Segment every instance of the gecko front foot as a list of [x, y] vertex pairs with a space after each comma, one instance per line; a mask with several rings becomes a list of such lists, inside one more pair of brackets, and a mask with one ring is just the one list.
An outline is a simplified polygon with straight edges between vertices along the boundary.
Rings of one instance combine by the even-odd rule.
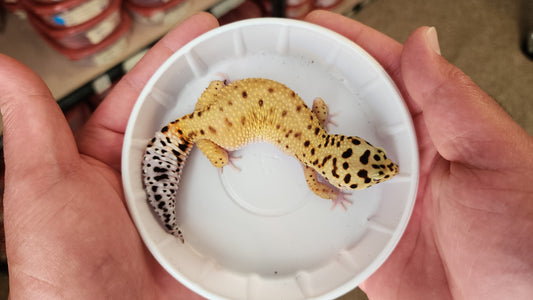
[[324, 124], [324, 130], [325, 128], [328, 132], [329, 131], [331, 127], [329, 126], [332, 125], [338, 128], [338, 123], [332, 119], [338, 115], [338, 113], [329, 113], [327, 116], [326, 120]]
[[332, 199], [333, 203], [331, 209], [332, 210], [338, 205], [340, 205], [343, 209], [345, 212], [347, 209], [346, 205], [352, 205], [353, 203], [354, 202], [346, 197], [348, 197], [352, 194], [350, 193], [343, 192], [339, 190], [336, 198], [334, 199]]
[[[237, 167], [235, 163], [233, 163], [237, 160], [239, 160], [243, 157], [241, 156], [237, 156], [232, 152], [228, 151], [228, 158], [226, 166], [230, 166], [233, 170], [237, 172], [241, 172], [241, 168]], [[223, 173], [223, 169], [224, 167], [220, 168], [219, 169], [220, 173]]]

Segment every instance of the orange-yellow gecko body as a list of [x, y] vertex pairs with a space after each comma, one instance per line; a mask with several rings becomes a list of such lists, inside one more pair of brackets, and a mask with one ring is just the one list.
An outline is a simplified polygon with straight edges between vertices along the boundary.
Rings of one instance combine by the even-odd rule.
[[[190, 150], [195, 143], [215, 167], [222, 168], [229, 162], [228, 151], [236, 150], [252, 142], [265, 141], [273, 144], [286, 153], [295, 157], [304, 165], [306, 179], [311, 189], [320, 197], [342, 202], [342, 190], [363, 189], [390, 178], [398, 173], [398, 166], [387, 158], [384, 150], [373, 146], [362, 138], [328, 133], [324, 128], [327, 114], [327, 107], [322, 101], [316, 101], [311, 111], [295, 92], [279, 82], [257, 78], [250, 78], [233, 82], [228, 85], [221, 81], [213, 81], [200, 97], [196, 105], [195, 111], [176, 120], [165, 126], [156, 134], [147, 147], [143, 161], [143, 181], [150, 204], [168, 231], [183, 241], [183, 237], [175, 218], [175, 197], [183, 164]], [[316, 172], [330, 183], [320, 183], [316, 178]]]

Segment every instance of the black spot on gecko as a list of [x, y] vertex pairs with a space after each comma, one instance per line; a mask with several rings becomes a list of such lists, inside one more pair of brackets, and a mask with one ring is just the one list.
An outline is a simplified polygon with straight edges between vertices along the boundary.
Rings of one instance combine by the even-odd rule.
[[183, 143], [178, 145], [178, 148], [184, 152], [186, 151], [188, 147], [188, 143], [184, 141]]
[[225, 123], [228, 127], [232, 127], [233, 125], [233, 124], [226, 116], [225, 121]]
[[311, 155], [315, 155], [315, 148], [312, 148], [311, 151]]
[[347, 184], [350, 182], [351, 178], [351, 174], [347, 173], [349, 174], [346, 174], [344, 178], [344, 182]]
[[164, 126], [161, 130], [162, 134], [163, 133], [167, 132], [169, 128], [167, 127], [169, 126]]
[[[154, 195], [154, 197], [156, 201], [160, 201], [162, 198], [162, 196], [158, 194]], [[162, 203], [164, 203], [163, 201]]]
[[376, 161], [380, 161], [381, 159], [382, 158], [378, 155], [376, 153], [373, 157]]
[[364, 165], [368, 164], [369, 160], [370, 152], [370, 150], [366, 150], [360, 158], [360, 162]]
[[349, 164], [346, 162], [344, 162], [343, 165], [343, 169], [346, 170], [349, 168]]
[[243, 91], [242, 93], [242, 97], [245, 98], [247, 98], [248, 95], [246, 91]]
[[315, 135], [318, 135], [320, 131], [320, 129], [321, 128], [317, 127], [315, 129]]
[[202, 111], [198, 111], [197, 114], [198, 117], [201, 117], [202, 113]]
[[270, 87], [269, 89], [268, 87], [268, 92], [271, 93], [275, 92], [274, 91], [274, 89]]
[[301, 132], [298, 132], [294, 134], [294, 137], [298, 139], [301, 137]]
[[359, 170], [357, 174], [359, 176], [357, 177], [363, 178], [365, 183], [370, 183], [371, 181], [371, 180], [368, 176], [368, 172], [366, 170], [362, 169], [360, 170]]
[[261, 108], [263, 105], [263, 100], [261, 99], [259, 99], [258, 104]]
[[352, 189], [354, 189], [358, 187], [358, 185], [356, 184], [351, 184], [350, 187]]
[[202, 128], [200, 131], [201, 136], [202, 135], [206, 134], [205, 133], [205, 132]]
[[293, 129], [289, 130], [287, 134], [285, 136], [287, 139], [292, 132], [294, 132], [291, 130]]
[[353, 152], [354, 151], [350, 148], [347, 149], [347, 150], [342, 153], [342, 157], [346, 159], [352, 156]]
[[304, 146], [307, 147], [310, 145], [310, 141], [308, 140], [307, 139], [304, 143]]
[[[159, 203], [158, 206], [159, 209], [163, 209], [165, 205], [165, 202], [163, 201]], [[161, 198], [161, 196], [160, 195], [157, 195], [156, 196], [157, 199], [157, 196], [159, 196], [160, 200]]]
[[355, 138], [353, 140], [352, 138], [352, 143], [355, 145], [360, 145], [361, 144], [360, 140], [359, 140]]
[[168, 171], [167, 169], [158, 167], [154, 167], [153, 170], [155, 172], [159, 173], [163, 173]]
[[332, 174], [335, 178], [339, 178], [341, 176], [337, 173], [337, 169], [338, 169], [336, 164], [337, 162], [337, 158], [333, 158], [332, 162], [333, 166]]
[[324, 166], [329, 159], [331, 159], [331, 157], [333, 156], [329, 155], [325, 157], [324, 157], [322, 162], [322, 166]]
[[155, 175], [154, 180], [159, 181], [166, 179], [168, 179], [168, 175], [167, 174], [163, 174], [161, 175], [156, 176]]
[[301, 111], [302, 107], [303, 106], [299, 105], [296, 107], [296, 111], [299, 112]]

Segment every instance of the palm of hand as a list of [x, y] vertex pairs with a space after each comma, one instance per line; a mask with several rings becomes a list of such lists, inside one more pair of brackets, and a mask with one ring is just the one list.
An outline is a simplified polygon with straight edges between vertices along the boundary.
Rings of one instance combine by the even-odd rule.
[[533, 263], [533, 257], [529, 254], [529, 261], [519, 261], [526, 251], [533, 248], [533, 241], [529, 238], [533, 232], [533, 204], [530, 200], [533, 193], [528, 183], [532, 181], [533, 160], [530, 154], [533, 144], [531, 138], [491, 99], [457, 69], [450, 65], [427, 44], [427, 29], [421, 28], [414, 32], [404, 46], [379, 33], [350, 20], [336, 20], [317, 14], [309, 16], [310, 20], [344, 34], [365, 48], [384, 66], [400, 88], [413, 117], [419, 143], [420, 163], [420, 184], [413, 215], [402, 239], [391, 256], [378, 271], [361, 286], [372, 299], [503, 299], [513, 294], [525, 297], [530, 290], [518, 290], [519, 286], [530, 286], [524, 278], [531, 281], [533, 274], [523, 275]]
[[157, 67], [176, 50], [196, 36], [218, 25], [216, 19], [206, 14], [199, 14], [186, 21], [159, 42], [115, 88], [94, 114], [75, 141], [66, 122], [43, 82], [32, 72], [17, 62], [0, 55], [1, 64], [6, 72], [0, 72], [2, 84], [18, 80], [16, 88], [7, 84], [0, 86], [4, 93], [0, 98], [0, 104], [4, 118], [4, 145], [6, 165], [6, 188], [4, 200], [6, 243], [10, 272], [10, 294], [11, 298], [94, 299], [98, 298], [131, 299], [199, 298], [176, 281], [160, 267], [144, 246], [125, 208], [120, 173], [120, 161], [123, 135], [131, 109], [140, 91]]
[[378, 32], [352, 20], [333, 16], [326, 12], [315, 12], [307, 16], [307, 20], [339, 32], [361, 46], [381, 63], [399, 87], [412, 115], [418, 138], [420, 158], [420, 179], [417, 199], [411, 220], [403, 237], [390, 257], [362, 286], [371, 299], [486, 299], [521, 298], [532, 292], [528, 281], [533, 280], [531, 269], [533, 257], [525, 252], [533, 248], [533, 204], [531, 200], [532, 190], [529, 183], [533, 181], [533, 158], [530, 154], [533, 147], [533, 140], [491, 99], [464, 74], [446, 62], [438, 53], [428, 28], [418, 28], [403, 45]]

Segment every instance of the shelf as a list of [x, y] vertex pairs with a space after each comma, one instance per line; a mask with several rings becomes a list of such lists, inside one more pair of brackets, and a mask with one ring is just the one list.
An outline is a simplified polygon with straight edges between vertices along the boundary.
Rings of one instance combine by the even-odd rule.
[[[98, 66], [84, 66], [77, 62], [72, 62], [54, 50], [36, 33], [27, 20], [24, 20], [13, 14], [8, 14], [6, 32], [0, 34], [0, 52], [21, 61], [37, 73], [46, 83], [55, 99], [59, 100], [87, 84], [129, 57], [156, 41], [177, 24], [147, 25], [133, 22], [129, 33], [127, 50], [120, 55], [115, 62], [108, 65]], [[191, 4], [188, 11], [183, 19], [199, 11], [206, 10], [216, 4], [220, 0], [190, 0]]]
[[[36, 32], [27, 21], [13, 14], [8, 14], [6, 32], [0, 34], [0, 52], [21, 61], [37, 73], [49, 87], [55, 99], [59, 100], [71, 94], [75, 95], [75, 91], [92, 82], [93, 79], [97, 78], [123, 61], [154, 42], [176, 25], [174, 24], [166, 24], [157, 26], [141, 24], [137, 22], [133, 22], [131, 30], [129, 34], [127, 50], [112, 64], [100, 66], [84, 66], [77, 62], [72, 62], [51, 48]], [[183, 19], [199, 11], [205, 10], [216, 5], [220, 0], [190, 0], [191, 4], [188, 11]], [[333, 10], [343, 13], [363, 0], [346, 0]], [[236, 4], [243, 1], [226, 1]]]
[[[245, 0], [190, 0], [190, 4], [188, 10], [181, 19], [172, 24], [150, 25], [133, 22], [128, 37], [128, 45], [126, 50], [113, 62], [107, 65], [97, 66], [89, 66], [76, 62], [71, 61], [57, 52], [41, 38], [28, 21], [14, 14], [7, 14], [6, 32], [0, 33], [0, 52], [20, 61], [37, 73], [47, 85], [54, 97], [64, 110], [80, 100], [104, 89], [113, 81], [121, 77], [151, 45], [181, 21], [197, 12], [210, 9], [217, 16], [221, 15], [242, 3]], [[345, 0], [332, 10], [339, 13], [345, 13], [358, 4], [364, 3], [370, 0]], [[274, 5], [282, 7], [281, 0], [272, 0]], [[3, 130], [0, 122], [0, 143]]]

